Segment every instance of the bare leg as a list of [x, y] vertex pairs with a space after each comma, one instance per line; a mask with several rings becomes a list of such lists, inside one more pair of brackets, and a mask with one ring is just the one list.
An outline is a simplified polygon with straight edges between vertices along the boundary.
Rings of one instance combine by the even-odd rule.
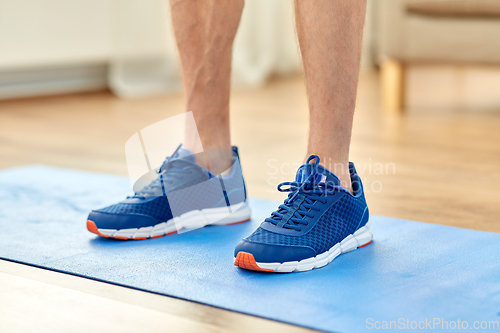
[[197, 163], [205, 167], [209, 167], [212, 172], [218, 173], [228, 168], [231, 162], [230, 156], [229, 102], [232, 47], [244, 4], [244, 0], [170, 0], [171, 12], [174, 31], [180, 55], [184, 82], [184, 88], [186, 101], [185, 110], [193, 112], [201, 142], [204, 147], [197, 147], [194, 129], [188, 128], [186, 132], [184, 146], [191, 150], [206, 150], [217, 149], [216, 154], [209, 154], [206, 159], [197, 158]]
[[305, 80], [308, 93], [310, 116], [308, 155], [315, 154], [319, 156], [323, 165], [339, 177], [344, 187], [351, 190], [351, 183], [348, 169], [349, 151], [358, 80], [361, 50], [362, 33], [366, 9], [366, 0], [295, 0], [295, 10], [297, 31], [305, 74]]

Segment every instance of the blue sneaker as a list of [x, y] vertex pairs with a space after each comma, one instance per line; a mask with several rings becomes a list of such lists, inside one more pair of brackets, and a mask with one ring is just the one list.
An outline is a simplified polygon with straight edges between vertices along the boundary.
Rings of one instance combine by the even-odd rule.
[[[339, 185], [340, 181], [335, 175], [325, 168], [319, 165], [319, 158], [313, 155], [308, 158], [307, 162], [298, 169], [295, 182], [286, 182], [279, 185], [278, 190], [282, 192], [290, 192], [287, 199], [260, 226], [257, 230], [238, 244], [235, 250], [235, 260], [234, 265], [251, 270], [271, 272], [292, 272], [305, 271], [325, 266], [339, 255], [367, 245], [372, 241], [372, 234], [369, 227], [369, 212], [365, 199], [361, 182], [353, 163], [349, 164], [351, 178], [354, 195]], [[316, 163], [310, 163], [314, 158]]]
[[104, 237], [127, 240], [132, 239], [136, 240], [159, 237], [186, 230], [202, 227], [208, 225], [229, 225], [248, 221], [250, 217], [250, 210], [246, 201], [246, 191], [239, 161], [238, 149], [233, 146], [233, 165], [226, 176], [216, 176], [195, 163], [195, 156], [188, 150], [179, 146], [172, 156], [168, 157], [158, 171], [159, 176], [150, 184], [134, 195], [116, 204], [100, 209], [92, 211], [88, 216], [87, 229], [91, 232]]

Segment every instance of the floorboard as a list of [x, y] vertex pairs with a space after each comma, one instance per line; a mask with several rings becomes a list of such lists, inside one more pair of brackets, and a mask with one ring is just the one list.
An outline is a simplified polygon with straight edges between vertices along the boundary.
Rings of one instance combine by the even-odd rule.
[[[409, 106], [403, 114], [388, 114], [380, 106], [377, 72], [365, 73], [361, 75], [351, 149], [351, 160], [355, 162], [364, 182], [371, 213], [375, 214], [487, 231], [499, 232], [500, 200], [500, 98], [490, 72], [482, 69], [457, 76], [449, 72], [465, 70], [449, 68], [440, 71], [410, 71], [408, 88]], [[206, 306], [4, 261], [0, 261], [0, 294], [10, 302], [0, 302], [0, 331], [111, 331], [137, 331], [143, 327], [151, 331], [173, 328], [177, 331], [251, 331], [264, 330], [301, 332], [305, 329]], [[181, 93], [138, 100], [120, 100], [108, 91], [89, 93], [0, 101], [0, 169], [36, 163], [118, 174], [127, 175], [123, 145], [129, 137], [146, 126], [182, 112], [183, 101]], [[299, 76], [270, 82], [265, 88], [234, 91], [231, 106], [232, 141], [240, 147], [242, 164], [250, 196], [281, 200], [283, 195], [274, 190], [278, 182], [292, 180], [294, 168], [305, 158], [307, 127], [307, 104], [304, 86]], [[448, 82], [446, 75], [462, 78], [457, 87], [447, 87], [445, 96], [436, 93], [441, 84]], [[481, 85], [481, 75], [485, 76], [488, 83]]]

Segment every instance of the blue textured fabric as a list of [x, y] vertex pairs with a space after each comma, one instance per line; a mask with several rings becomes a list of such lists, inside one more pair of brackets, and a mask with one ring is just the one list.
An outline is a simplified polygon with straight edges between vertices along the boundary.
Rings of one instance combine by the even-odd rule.
[[158, 220], [149, 215], [139, 214], [136, 213], [132, 214], [129, 213], [125, 214], [116, 214], [108, 213], [97, 211], [93, 211], [88, 215], [87, 219], [94, 222], [98, 224], [100, 228], [105, 229], [114, 229], [118, 230], [122, 229], [147, 227], [161, 223], [160, 220]]
[[[386, 321], [410, 320], [414, 322], [437, 319], [441, 321], [468, 321], [470, 327], [477, 321], [500, 321], [500, 266], [497, 259], [500, 252], [500, 234], [444, 226], [376, 216], [371, 216], [371, 226], [375, 237], [372, 245], [340, 256], [326, 267], [308, 272], [285, 274], [269, 274], [243, 270], [233, 266], [233, 249], [240, 239], [249, 234], [278, 206], [278, 202], [249, 198], [254, 218], [251, 222], [232, 226], [202, 228], [182, 234], [141, 241], [117, 241], [95, 236], [87, 231], [82, 222], [90, 209], [111, 204], [130, 192], [130, 183], [126, 178], [96, 173], [40, 166], [0, 170], [0, 258], [201, 303], [248, 314], [331, 332], [363, 332], [386, 331], [367, 328], [367, 320]], [[439, 323], [433, 331], [444, 332]], [[400, 332], [415, 330], [401, 328]]]
[[[319, 165], [319, 158], [313, 154], [302, 167], [297, 170], [296, 181], [283, 183], [278, 186], [278, 190], [285, 192], [291, 192], [286, 199], [257, 230], [238, 244], [235, 249], [235, 256], [241, 251], [251, 253], [258, 262], [274, 262], [297, 261], [313, 257], [325, 252], [361, 227], [365, 225], [368, 220], [368, 210], [363, 191], [362, 183], [358, 176], [352, 163], [350, 164], [351, 180], [357, 184], [354, 196], [341, 187], [339, 179], [327, 169]], [[276, 250], [276, 246], [286, 247], [281, 253]], [[314, 250], [312, 255], [307, 256], [308, 252], [304, 248]], [[270, 252], [275, 253], [274, 257], [270, 256]], [[282, 189], [283, 185], [290, 188]], [[310, 162], [314, 159], [314, 163]]]
[[167, 158], [159, 169], [157, 178], [137, 193], [118, 203], [102, 208], [93, 210], [88, 217], [99, 229], [123, 229], [153, 226], [194, 210], [200, 210], [210, 208], [218, 208], [243, 202], [246, 198], [244, 182], [239, 162], [238, 149], [233, 146], [233, 170], [228, 178], [220, 178], [213, 175], [207, 170], [195, 164], [195, 156], [185, 149], [179, 146], [172, 156]]
[[262, 228], [259, 228], [246, 239], [253, 242], [275, 245], [290, 246], [302, 246], [309, 247], [315, 250], [316, 254], [319, 254], [329, 250], [332, 246], [341, 241], [347, 236], [355, 232], [363, 215], [364, 210], [366, 206], [361, 200], [352, 200], [347, 196], [343, 196], [337, 203], [326, 211], [319, 219], [314, 228], [307, 234], [300, 236], [281, 234], [269, 231]]
[[165, 221], [171, 218], [172, 216], [169, 206], [167, 197], [155, 197], [149, 200], [144, 200], [144, 202], [138, 203], [119, 203], [105, 207], [96, 211], [112, 214], [141, 214], [150, 216], [157, 220]]

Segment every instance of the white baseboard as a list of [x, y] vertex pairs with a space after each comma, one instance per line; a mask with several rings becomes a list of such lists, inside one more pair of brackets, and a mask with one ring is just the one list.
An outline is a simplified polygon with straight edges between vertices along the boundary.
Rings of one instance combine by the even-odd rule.
[[0, 71], [0, 99], [4, 99], [66, 93], [97, 90], [108, 87], [108, 64], [93, 64], [91, 65], [81, 65], [35, 69], [10, 70]]

